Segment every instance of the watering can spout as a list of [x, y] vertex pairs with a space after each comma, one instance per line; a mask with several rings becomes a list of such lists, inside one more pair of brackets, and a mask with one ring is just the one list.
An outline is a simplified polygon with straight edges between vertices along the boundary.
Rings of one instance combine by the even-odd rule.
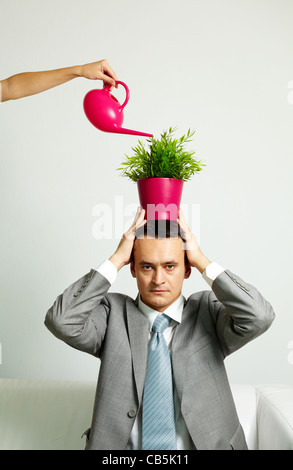
[[134, 130], [123, 128], [119, 128], [115, 126], [115, 129], [117, 130], [113, 131], [119, 133], [123, 134], [127, 134], [141, 136], [149, 137], [153, 137], [153, 134], [151, 134]]

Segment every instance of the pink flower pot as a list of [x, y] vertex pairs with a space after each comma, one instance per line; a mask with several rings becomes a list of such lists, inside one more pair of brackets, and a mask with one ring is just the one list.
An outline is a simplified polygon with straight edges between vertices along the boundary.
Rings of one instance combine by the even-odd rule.
[[147, 179], [142, 179], [137, 182], [140, 204], [146, 211], [146, 220], [177, 220], [178, 216], [178, 210], [180, 206], [183, 186], [183, 180], [171, 178], [145, 178]]

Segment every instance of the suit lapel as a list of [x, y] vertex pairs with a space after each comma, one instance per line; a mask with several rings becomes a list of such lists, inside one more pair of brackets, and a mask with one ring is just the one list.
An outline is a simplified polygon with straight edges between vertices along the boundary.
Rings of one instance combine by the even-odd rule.
[[149, 324], [148, 320], [143, 313], [140, 312], [135, 303], [128, 301], [126, 306], [129, 337], [130, 344], [132, 355], [133, 368], [139, 402], [141, 402], [141, 398], [143, 393], [146, 369], [148, 345], [149, 331]]

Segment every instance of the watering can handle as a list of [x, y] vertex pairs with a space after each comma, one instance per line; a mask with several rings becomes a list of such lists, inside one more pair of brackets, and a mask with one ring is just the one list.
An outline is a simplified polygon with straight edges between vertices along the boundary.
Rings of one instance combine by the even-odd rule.
[[127, 86], [124, 82], [120, 81], [116, 81], [115, 83], [117, 84], [121, 84], [125, 89], [126, 93], [126, 97], [124, 103], [120, 106], [120, 110], [121, 110], [125, 107], [129, 100], [130, 95], [129, 90]]

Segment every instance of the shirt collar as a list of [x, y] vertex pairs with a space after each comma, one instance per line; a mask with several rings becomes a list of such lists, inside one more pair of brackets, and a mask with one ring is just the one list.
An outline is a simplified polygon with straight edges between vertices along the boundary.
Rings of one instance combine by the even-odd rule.
[[[184, 299], [183, 295], [180, 295], [180, 297], [166, 309], [163, 313], [167, 315], [173, 320], [178, 323], [181, 323], [183, 309], [184, 307]], [[141, 299], [140, 294], [139, 296], [138, 307], [139, 309], [148, 319], [151, 327], [157, 316], [157, 315], [161, 313], [153, 309], [145, 304]]]

